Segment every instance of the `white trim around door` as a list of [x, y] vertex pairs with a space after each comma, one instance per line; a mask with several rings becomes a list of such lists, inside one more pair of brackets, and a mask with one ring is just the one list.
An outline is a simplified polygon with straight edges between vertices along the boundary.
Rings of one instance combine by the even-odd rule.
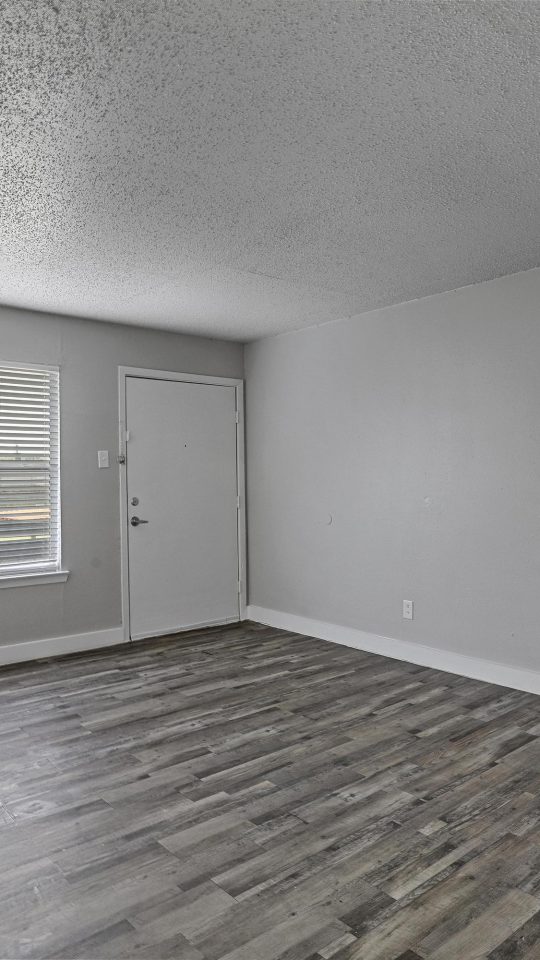
[[127, 476], [126, 471], [127, 449], [128, 438], [126, 432], [126, 382], [129, 377], [226, 386], [235, 387], [236, 407], [236, 444], [238, 515], [238, 569], [239, 591], [239, 620], [246, 619], [247, 596], [245, 478], [244, 413], [244, 385], [242, 379], [222, 378], [150, 369], [120, 366], [118, 379], [119, 395], [119, 436], [118, 459], [120, 475], [121, 582], [122, 588], [122, 609], [123, 635], [126, 642], [131, 642], [129, 592]]

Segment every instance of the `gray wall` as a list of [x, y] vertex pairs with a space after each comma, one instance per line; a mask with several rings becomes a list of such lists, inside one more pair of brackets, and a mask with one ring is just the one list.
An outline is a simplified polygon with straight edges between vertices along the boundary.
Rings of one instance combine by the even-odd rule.
[[[251, 604], [520, 666], [540, 667], [539, 620], [540, 564], [540, 271], [529, 272], [249, 345], [246, 352], [248, 450], [249, 598]], [[415, 620], [402, 620], [402, 599], [415, 600]]]
[[[122, 326], [0, 308], [0, 360], [55, 364], [61, 367], [61, 459], [63, 546], [63, 564], [71, 571], [68, 583], [0, 589], [0, 644], [58, 636], [120, 625], [121, 619], [118, 467], [115, 460], [118, 446], [118, 365], [127, 365], [219, 376], [241, 377], [243, 372], [242, 345]], [[111, 454], [111, 468], [97, 470], [97, 449], [108, 449]]]

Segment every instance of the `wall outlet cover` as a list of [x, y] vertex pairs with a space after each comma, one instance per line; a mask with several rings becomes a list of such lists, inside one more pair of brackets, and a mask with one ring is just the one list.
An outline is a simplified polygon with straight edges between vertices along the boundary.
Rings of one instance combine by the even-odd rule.
[[403, 600], [403, 610], [402, 615], [404, 619], [412, 620], [414, 616], [414, 601], [410, 600]]

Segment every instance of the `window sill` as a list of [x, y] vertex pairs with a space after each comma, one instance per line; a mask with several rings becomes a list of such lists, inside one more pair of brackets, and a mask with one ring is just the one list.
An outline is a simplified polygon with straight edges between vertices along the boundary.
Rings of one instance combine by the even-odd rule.
[[47, 570], [42, 571], [20, 572], [4, 575], [0, 573], [0, 589], [5, 588], [48, 584], [53, 583], [66, 582], [70, 572], [66, 570], [55, 571]]

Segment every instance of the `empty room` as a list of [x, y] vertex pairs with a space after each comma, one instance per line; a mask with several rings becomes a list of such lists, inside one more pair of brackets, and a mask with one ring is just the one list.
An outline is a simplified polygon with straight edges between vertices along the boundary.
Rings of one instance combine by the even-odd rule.
[[540, 2], [503, 0], [4, 0], [0, 20], [0, 960], [540, 960]]

